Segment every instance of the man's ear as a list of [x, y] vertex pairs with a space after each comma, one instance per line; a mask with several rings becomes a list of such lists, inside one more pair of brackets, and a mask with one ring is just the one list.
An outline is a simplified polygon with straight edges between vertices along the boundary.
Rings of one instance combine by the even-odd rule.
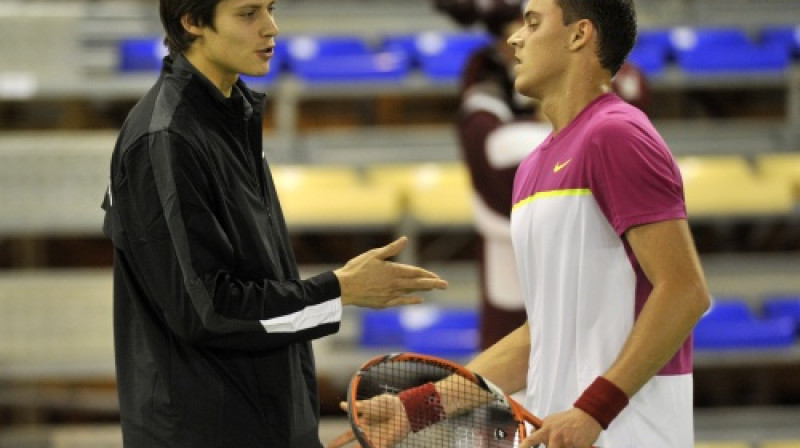
[[203, 27], [199, 26], [194, 18], [189, 14], [184, 14], [181, 18], [181, 23], [184, 29], [190, 34], [194, 36], [198, 37], [202, 35]]
[[578, 50], [586, 46], [593, 38], [596, 31], [592, 22], [586, 19], [576, 21], [572, 26], [574, 28], [570, 37], [569, 48], [573, 50]]

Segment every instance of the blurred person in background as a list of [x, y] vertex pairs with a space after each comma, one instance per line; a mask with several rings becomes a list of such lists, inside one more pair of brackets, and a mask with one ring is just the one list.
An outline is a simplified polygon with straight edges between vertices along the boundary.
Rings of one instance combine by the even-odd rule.
[[405, 248], [405, 238], [355, 257], [340, 268], [301, 280], [269, 166], [262, 150], [263, 95], [252, 91], [238, 78], [240, 74], [259, 76], [268, 73], [278, 31], [274, 16], [275, 0], [160, 0], [160, 12], [169, 51], [156, 84], [131, 110], [119, 135], [111, 160], [111, 181], [104, 200], [105, 218], [104, 231], [114, 245], [114, 327], [116, 366], [124, 447], [133, 448], [319, 447], [319, 400], [311, 340], [338, 332], [344, 305], [378, 308], [419, 303], [417, 292], [445, 288], [448, 284], [431, 271], [387, 261]]
[[[514, 89], [514, 50], [506, 41], [522, 25], [522, 11], [526, 2], [522, 0], [433, 0], [434, 9], [451, 17], [458, 25], [466, 27], [480, 25], [492, 36], [492, 44], [477, 50], [470, 58], [463, 72], [460, 88], [460, 108], [456, 122], [462, 156], [469, 171], [475, 195], [474, 202], [475, 220], [483, 250], [479, 259], [481, 293], [480, 347], [486, 349], [525, 322], [526, 317], [510, 238], [510, 220], [513, 180], [519, 163], [550, 133], [551, 127], [540, 113], [535, 101], [520, 94]], [[612, 87], [619, 96], [644, 111], [649, 101], [649, 90], [645, 75], [631, 63], [625, 63], [612, 82]]]

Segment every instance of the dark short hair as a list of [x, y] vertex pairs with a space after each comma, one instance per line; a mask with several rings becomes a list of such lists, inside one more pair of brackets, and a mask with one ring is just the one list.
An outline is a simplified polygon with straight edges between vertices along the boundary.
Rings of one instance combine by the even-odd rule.
[[166, 35], [164, 42], [172, 55], [185, 52], [196, 38], [186, 30], [181, 22], [182, 18], [187, 14], [192, 22], [198, 26], [208, 26], [214, 30], [214, 17], [216, 7], [221, 0], [159, 0], [160, 17]]
[[633, 0], [555, 0], [563, 12], [564, 24], [570, 24], [582, 19], [588, 19], [596, 28], [599, 36], [598, 57], [601, 65], [615, 75], [621, 67], [635, 43], [637, 31], [636, 15]]

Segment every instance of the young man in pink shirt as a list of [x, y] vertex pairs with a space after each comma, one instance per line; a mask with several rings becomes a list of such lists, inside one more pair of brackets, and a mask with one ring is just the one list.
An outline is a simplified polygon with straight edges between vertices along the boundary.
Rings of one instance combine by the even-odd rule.
[[[692, 329], [709, 306], [710, 298], [687, 221], [681, 174], [665, 143], [644, 114], [611, 92], [612, 77], [620, 69], [636, 38], [636, 19], [632, 0], [528, 0], [522, 26], [509, 39], [517, 63], [514, 69], [516, 91], [539, 101], [541, 111], [554, 130], [520, 165], [514, 182], [511, 235], [528, 321], [466, 365], [510, 393], [525, 389], [525, 408], [543, 418], [543, 426], [520, 443], [519, 447], [578, 448], [681, 448], [693, 446]], [[423, 394], [403, 394], [442, 406], [445, 415], [456, 408], [445, 380], [435, 385], [437, 400]], [[359, 403], [359, 411], [369, 413], [369, 403]], [[406, 410], [420, 407], [398, 399]]]

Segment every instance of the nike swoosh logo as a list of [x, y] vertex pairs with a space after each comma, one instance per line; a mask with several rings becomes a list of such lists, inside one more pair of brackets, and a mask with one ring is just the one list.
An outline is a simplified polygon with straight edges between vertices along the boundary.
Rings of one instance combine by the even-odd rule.
[[553, 169], [553, 172], [556, 173], [560, 171], [568, 165], [571, 161], [571, 159], [570, 159], [565, 162], [556, 164]]

